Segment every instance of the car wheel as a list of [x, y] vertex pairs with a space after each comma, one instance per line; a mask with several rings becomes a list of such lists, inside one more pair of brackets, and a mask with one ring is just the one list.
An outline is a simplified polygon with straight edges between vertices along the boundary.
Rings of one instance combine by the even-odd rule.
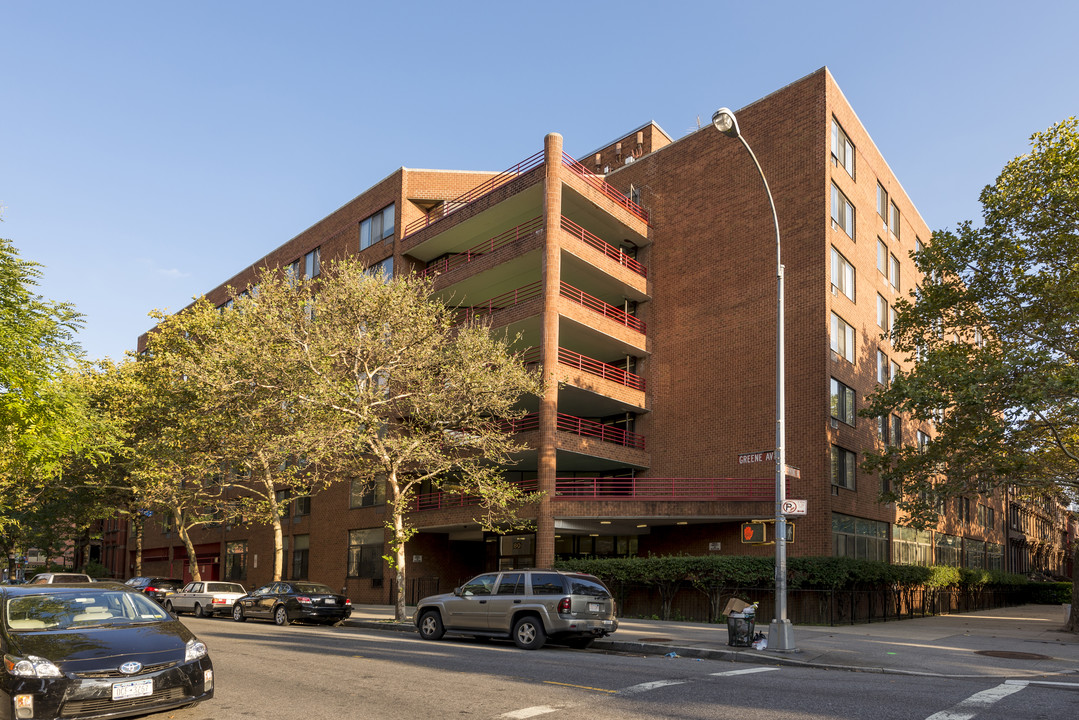
[[577, 637], [573, 638], [570, 638], [565, 641], [565, 644], [572, 649], [585, 649], [589, 647], [593, 644], [595, 638], [591, 637]]
[[532, 650], [537, 649], [543, 646], [546, 640], [546, 634], [539, 618], [535, 616], [529, 615], [521, 618], [515, 623], [513, 631], [513, 639], [516, 645], [520, 648], [528, 650]]
[[166, 601], [165, 605], [165, 609], [170, 613], [178, 615], [179, 613], [174, 608], [171, 601]]
[[445, 633], [445, 630], [439, 612], [434, 610], [431, 610], [424, 613], [421, 617], [419, 625], [419, 632], [422, 639], [435, 641], [441, 639]]
[[244, 612], [242, 605], [236, 604], [233, 608], [233, 612], [232, 614], [234, 621], [243, 622], [247, 619]]
[[274, 611], [274, 622], [280, 626], [287, 626], [291, 622], [288, 616], [287, 611], [284, 605], [279, 605]]
[[206, 613], [204, 612], [203, 608], [200, 603], [195, 603], [193, 612], [196, 618], [202, 618], [206, 617]]

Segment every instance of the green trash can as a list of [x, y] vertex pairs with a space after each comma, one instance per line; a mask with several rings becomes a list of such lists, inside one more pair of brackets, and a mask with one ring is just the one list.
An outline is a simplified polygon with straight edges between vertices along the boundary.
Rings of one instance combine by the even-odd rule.
[[728, 639], [728, 645], [738, 647], [749, 647], [751, 646], [755, 628], [755, 614], [749, 614], [738, 612], [732, 612], [727, 615]]

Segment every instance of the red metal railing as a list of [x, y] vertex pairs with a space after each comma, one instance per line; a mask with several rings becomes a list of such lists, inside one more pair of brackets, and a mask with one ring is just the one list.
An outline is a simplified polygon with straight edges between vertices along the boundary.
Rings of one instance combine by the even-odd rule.
[[692, 478], [622, 478], [603, 477], [599, 478], [556, 478], [556, 496], [560, 499], [587, 499], [630, 500], [653, 499], [657, 500], [734, 501], [773, 501], [775, 497], [774, 479]]
[[[481, 499], [478, 495], [441, 491], [429, 493], [418, 494], [415, 498], [411, 509], [415, 511], [420, 511], [472, 506], [479, 504]], [[535, 492], [538, 488], [538, 480], [526, 480], [517, 483], [524, 492]]]
[[568, 154], [563, 151], [563, 164], [589, 184], [603, 193], [609, 198], [645, 222], [649, 223], [649, 212], [642, 207], [628, 198], [622, 193], [615, 189]]
[[605, 241], [586, 230], [564, 216], [561, 219], [561, 226], [563, 230], [603, 253], [608, 257], [642, 276], [647, 277], [646, 269], [633, 258], [625, 254], [620, 248], [616, 248]]
[[[631, 448], [645, 450], [645, 440], [644, 436], [612, 426], [562, 413], [558, 413], [556, 423], [557, 430], [571, 433], [584, 437], [589, 437]], [[513, 421], [506, 421], [502, 426], [509, 432], [515, 433], [539, 429], [539, 413], [532, 413]]]
[[645, 325], [641, 320], [578, 289], [562, 281], [560, 289], [560, 295], [577, 303], [589, 309], [641, 333], [645, 333]]
[[479, 317], [490, 315], [497, 311], [542, 296], [542, 290], [541, 282], [537, 281], [528, 285], [515, 289], [477, 305], [462, 308], [458, 308], [457, 323], [464, 322]]
[[[639, 376], [615, 366], [609, 364], [560, 347], [558, 351], [558, 359], [559, 363], [641, 391], [645, 391], [645, 380]], [[520, 354], [520, 361], [525, 365], [539, 364], [541, 360], [540, 348], [532, 347]]]
[[442, 210], [436, 214], [429, 212], [422, 217], [408, 224], [403, 231], [403, 238], [448, 216], [467, 206], [501, 186], [543, 164], [544, 160], [544, 151], [540, 151], [457, 197], [445, 202]]
[[487, 240], [473, 247], [462, 253], [453, 254], [430, 262], [421, 275], [431, 277], [465, 265], [480, 257], [512, 244], [524, 237], [533, 235], [542, 228], [542, 217], [536, 217]]

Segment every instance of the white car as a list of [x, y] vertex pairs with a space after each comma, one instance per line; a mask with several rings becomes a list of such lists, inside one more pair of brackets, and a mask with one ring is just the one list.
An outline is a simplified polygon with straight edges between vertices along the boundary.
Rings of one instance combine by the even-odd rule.
[[233, 602], [247, 593], [244, 587], [236, 582], [202, 581], [200, 582], [190, 582], [179, 591], [166, 596], [164, 603], [166, 609], [174, 613], [191, 612], [197, 617], [210, 617], [216, 614], [231, 615]]

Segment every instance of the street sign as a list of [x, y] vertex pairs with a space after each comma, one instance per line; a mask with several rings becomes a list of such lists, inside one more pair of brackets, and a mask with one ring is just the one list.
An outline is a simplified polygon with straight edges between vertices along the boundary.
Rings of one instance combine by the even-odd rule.
[[785, 499], [781, 506], [781, 511], [783, 515], [790, 516], [803, 516], [807, 514], [807, 501], [803, 499]]
[[774, 458], [774, 451], [763, 451], [761, 452], [743, 453], [738, 456], [738, 464], [746, 464], [772, 461]]
[[742, 523], [741, 539], [742, 543], [753, 544], [760, 544], [766, 542], [766, 525], [762, 522], [754, 522], [750, 523]]
[[789, 465], [785, 465], [785, 475], [792, 478], [796, 479], [800, 479], [801, 477], [800, 469]]

